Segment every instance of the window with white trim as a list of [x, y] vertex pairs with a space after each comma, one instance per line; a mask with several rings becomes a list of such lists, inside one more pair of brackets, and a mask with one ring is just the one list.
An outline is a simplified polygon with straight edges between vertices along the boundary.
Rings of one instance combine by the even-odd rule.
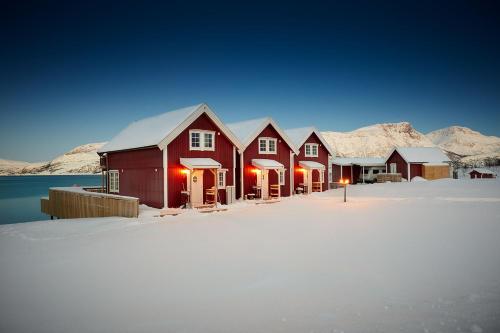
[[217, 182], [218, 188], [225, 188], [226, 186], [226, 171], [224, 170], [220, 170], [219, 172], [218, 170], [217, 178], [218, 184]]
[[110, 170], [108, 180], [109, 178], [109, 192], [112, 193], [118, 193], [119, 191], [119, 171], [117, 170]]
[[318, 144], [310, 143], [306, 143], [305, 146], [305, 157], [318, 157]]
[[279, 185], [285, 185], [285, 170], [281, 169], [283, 170], [279, 170]]
[[260, 138], [258, 139], [259, 145], [259, 154], [276, 154], [277, 152], [277, 139], [275, 138]]
[[206, 150], [211, 151], [215, 150], [215, 131], [197, 130], [190, 130], [189, 133], [190, 150], [202, 150], [200, 151]]

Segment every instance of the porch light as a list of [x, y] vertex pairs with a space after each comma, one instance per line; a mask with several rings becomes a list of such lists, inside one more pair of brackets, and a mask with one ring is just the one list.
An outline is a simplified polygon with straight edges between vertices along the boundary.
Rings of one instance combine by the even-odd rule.
[[254, 168], [250, 171], [253, 173], [258, 173], [259, 171], [259, 169], [255, 168]]
[[182, 169], [181, 172], [183, 174], [187, 174], [185, 175], [189, 174], [189, 170], [187, 169]]

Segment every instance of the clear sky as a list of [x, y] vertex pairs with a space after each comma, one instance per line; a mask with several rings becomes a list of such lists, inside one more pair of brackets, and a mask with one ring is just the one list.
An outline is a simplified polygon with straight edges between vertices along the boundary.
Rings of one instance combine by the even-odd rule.
[[211, 2], [198, 3], [183, 1], [159, 5], [153, 2], [65, 1], [13, 1], [3, 3], [0, 12], [0, 158], [33, 161], [48, 160], [80, 144], [108, 140], [133, 120], [206, 101], [225, 122], [271, 115], [283, 128], [313, 125], [322, 130], [346, 131], [374, 123], [408, 121], [423, 133], [451, 125], [463, 125], [490, 135], [500, 136], [500, 3], [496, 1], [428, 1], [350, 1], [325, 4], [309, 1], [298, 4], [257, 2]]

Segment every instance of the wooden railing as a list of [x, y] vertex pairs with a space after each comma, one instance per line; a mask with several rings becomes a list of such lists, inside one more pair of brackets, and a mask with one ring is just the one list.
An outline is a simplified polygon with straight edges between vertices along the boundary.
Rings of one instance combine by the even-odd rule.
[[48, 198], [41, 198], [41, 211], [46, 214], [52, 217], [63, 218], [79, 218], [102, 217], [112, 216], [131, 217], [138, 217], [139, 211], [139, 199], [137, 198], [87, 191], [83, 188], [79, 187], [64, 187], [60, 188], [50, 188]]

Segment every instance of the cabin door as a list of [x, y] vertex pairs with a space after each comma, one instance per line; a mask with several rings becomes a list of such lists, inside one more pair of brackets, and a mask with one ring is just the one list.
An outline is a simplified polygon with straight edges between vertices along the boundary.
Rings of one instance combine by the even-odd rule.
[[313, 170], [312, 169], [308, 170], [306, 169], [303, 173], [303, 182], [307, 189], [307, 193], [311, 193], [312, 189], [312, 174]]
[[395, 163], [390, 163], [390, 173], [397, 173], [397, 164]]
[[204, 203], [203, 196], [203, 176], [204, 170], [195, 170], [192, 172], [191, 183], [191, 202], [193, 207], [195, 207], [203, 204]]
[[257, 179], [257, 185], [261, 190], [261, 198], [264, 199], [268, 199], [268, 191], [269, 187], [268, 185], [269, 183], [268, 178], [269, 174], [269, 170], [260, 170], [256, 173]]

